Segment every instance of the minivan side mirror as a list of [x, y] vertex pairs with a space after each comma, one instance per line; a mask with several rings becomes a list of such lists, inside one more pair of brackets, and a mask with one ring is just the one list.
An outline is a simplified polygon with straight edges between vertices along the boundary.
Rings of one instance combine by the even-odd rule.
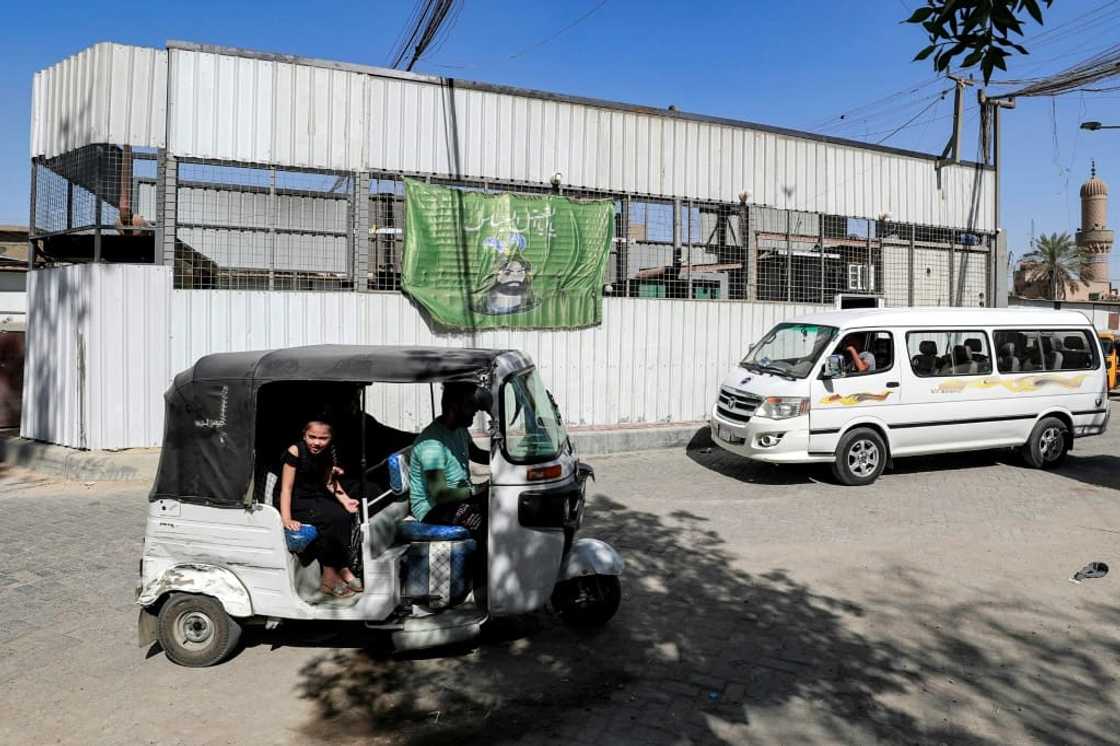
[[842, 356], [838, 354], [832, 354], [827, 357], [822, 368], [821, 379], [829, 379], [842, 377]]

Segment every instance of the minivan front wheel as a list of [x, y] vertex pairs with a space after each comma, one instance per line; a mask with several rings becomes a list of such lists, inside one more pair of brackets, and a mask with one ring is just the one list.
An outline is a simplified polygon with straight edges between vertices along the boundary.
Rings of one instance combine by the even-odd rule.
[[1068, 451], [1069, 429], [1065, 422], [1056, 417], [1045, 417], [1036, 424], [1027, 442], [1023, 445], [1021, 450], [1024, 461], [1033, 468], [1048, 468], [1060, 465], [1064, 460]]
[[870, 484], [878, 478], [885, 468], [887, 460], [887, 450], [885, 442], [878, 432], [868, 428], [855, 428], [842, 437], [837, 449], [833, 466], [833, 474], [840, 483], [849, 486], [860, 486]]

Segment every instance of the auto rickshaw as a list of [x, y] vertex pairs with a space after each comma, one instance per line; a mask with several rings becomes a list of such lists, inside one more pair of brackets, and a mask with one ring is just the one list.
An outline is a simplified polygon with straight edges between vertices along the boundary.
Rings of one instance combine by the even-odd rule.
[[[530, 358], [520, 352], [476, 349], [323, 345], [274, 350], [207, 355], [176, 377], [165, 396], [165, 434], [157, 475], [151, 492], [137, 594], [141, 647], [158, 640], [171, 661], [191, 667], [214, 665], [233, 653], [245, 624], [263, 624], [270, 629], [285, 620], [355, 621], [390, 637], [397, 650], [433, 647], [472, 639], [488, 619], [536, 611], [548, 605], [568, 623], [600, 626], [612, 617], [620, 604], [623, 559], [605, 542], [575, 536], [583, 518], [585, 482], [594, 472], [579, 460], [556, 405]], [[408, 516], [408, 449], [414, 434], [384, 426], [370, 413], [375, 401], [435, 401], [435, 383], [471, 382], [489, 434], [489, 485], [484, 524], [474, 539], [464, 527], [421, 524]], [[299, 439], [300, 425], [310, 407], [333, 410], [339, 457], [359, 473], [354, 554], [365, 591], [345, 599], [319, 592], [319, 564], [289, 551], [278, 507], [278, 476], [284, 448]], [[427, 398], [386, 392], [398, 384], [426, 384]]]
[[1103, 358], [1106, 364], [1109, 391], [1115, 389], [1118, 383], [1118, 368], [1120, 368], [1120, 355], [1118, 355], [1116, 344], [1116, 333], [1106, 330], [1098, 330], [1098, 336], [1102, 348]]

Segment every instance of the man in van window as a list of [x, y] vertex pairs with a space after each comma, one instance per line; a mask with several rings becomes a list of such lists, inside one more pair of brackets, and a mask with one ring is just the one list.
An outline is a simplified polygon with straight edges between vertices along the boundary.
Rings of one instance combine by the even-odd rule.
[[865, 341], [866, 334], [857, 332], [848, 334], [842, 341], [839, 348], [844, 358], [843, 370], [847, 374], [860, 374], [874, 371], [876, 367], [876, 360], [872, 353], [863, 349]]

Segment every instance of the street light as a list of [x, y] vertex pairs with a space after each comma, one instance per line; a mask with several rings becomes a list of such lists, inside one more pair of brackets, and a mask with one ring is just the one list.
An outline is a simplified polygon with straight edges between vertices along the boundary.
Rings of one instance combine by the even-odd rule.
[[1080, 124], [1080, 128], [1085, 130], [1094, 131], [1105, 129], [1120, 129], [1120, 125], [1105, 125], [1098, 121], [1088, 121]]

